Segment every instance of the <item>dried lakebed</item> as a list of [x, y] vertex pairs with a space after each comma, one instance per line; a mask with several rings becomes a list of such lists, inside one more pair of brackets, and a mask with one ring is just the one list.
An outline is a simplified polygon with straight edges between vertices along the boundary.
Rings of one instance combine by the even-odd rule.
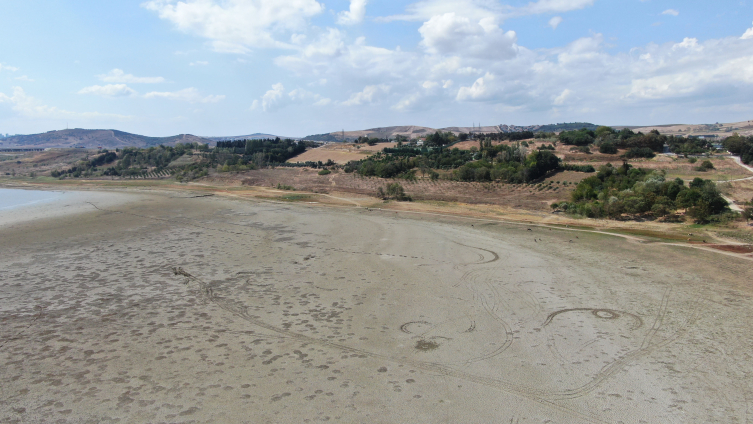
[[601, 234], [578, 234], [536, 227], [531, 231], [515, 225], [464, 223], [456, 217], [406, 217], [390, 212], [229, 200], [174, 194], [140, 194], [128, 202], [99, 204], [95, 193], [85, 200], [90, 207], [81, 213], [3, 226], [0, 231], [0, 421], [7, 422], [404, 422], [567, 422], [571, 423], [746, 422], [753, 417], [752, 304], [749, 262], [704, 251], [634, 242]]

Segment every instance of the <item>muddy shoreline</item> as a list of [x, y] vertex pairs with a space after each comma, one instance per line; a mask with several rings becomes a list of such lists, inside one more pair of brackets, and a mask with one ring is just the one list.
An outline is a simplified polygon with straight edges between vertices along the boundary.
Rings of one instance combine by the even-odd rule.
[[451, 217], [358, 208], [334, 208], [252, 199], [195, 196], [167, 190], [130, 193], [83, 193], [75, 212], [0, 226], [0, 379], [0, 420], [10, 422], [511, 422], [745, 422], [753, 394], [748, 329], [753, 322], [750, 262], [695, 249], [645, 243], [608, 235], [547, 228], [463, 220]]

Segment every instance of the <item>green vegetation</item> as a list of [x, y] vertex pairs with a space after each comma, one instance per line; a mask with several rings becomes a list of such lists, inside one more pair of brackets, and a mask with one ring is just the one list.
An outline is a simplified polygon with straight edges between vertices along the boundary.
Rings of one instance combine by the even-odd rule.
[[741, 136], [735, 132], [733, 136], [729, 137], [723, 141], [724, 147], [732, 154], [740, 157], [742, 162], [749, 165], [753, 165], [753, 136], [747, 137]]
[[285, 185], [278, 183], [279, 184], [275, 187], [280, 190], [294, 191], [297, 190], [293, 187], [288, 185]]
[[403, 187], [398, 183], [391, 183], [386, 186], [386, 188], [379, 187], [377, 190], [377, 197], [378, 197], [384, 200], [388, 200], [392, 199], [400, 201], [411, 201], [412, 199], [406, 195]]
[[435, 133], [427, 136], [424, 144], [427, 147], [441, 147], [450, 145], [460, 140], [451, 132], [446, 132], [436, 131]]
[[271, 163], [281, 163], [304, 152], [308, 146], [313, 145], [306, 142], [300, 142], [290, 139], [281, 140], [279, 137], [275, 139], [262, 139], [227, 141], [223, 141], [217, 142], [216, 151], [243, 155], [242, 165], [245, 165], [253, 161], [255, 155], [260, 154], [264, 162]]
[[704, 160], [699, 167], [696, 168], [697, 171], [704, 172], [715, 169], [715, 168], [711, 161], [709, 160]]
[[553, 152], [553, 145], [536, 150], [529, 154], [523, 143], [492, 145], [492, 138], [479, 141], [479, 146], [468, 151], [455, 148], [406, 147], [387, 148], [369, 158], [359, 161], [351, 161], [344, 168], [345, 172], [354, 172], [364, 176], [374, 176], [384, 178], [398, 178], [412, 180], [416, 178], [416, 171], [420, 171], [423, 176], [428, 175], [434, 180], [440, 176], [434, 169], [452, 170], [448, 177], [458, 181], [476, 181], [480, 182], [503, 181], [511, 183], [526, 183], [543, 177], [551, 172], [559, 170], [570, 170], [582, 172], [596, 172], [591, 165], [579, 166], [563, 165]]
[[618, 220], [625, 215], [635, 218], [641, 216], [661, 217], [672, 214], [678, 209], [685, 209], [687, 214], [699, 223], [704, 223], [714, 219], [720, 219], [721, 215], [729, 211], [728, 205], [712, 181], [697, 178], [687, 186], [681, 178], [666, 182], [664, 170], [651, 172], [645, 169], [635, 168], [626, 163], [619, 167], [614, 167], [610, 164], [601, 167], [596, 175], [585, 179], [578, 184], [572, 195], [572, 201], [553, 205], [554, 208], [589, 217], [607, 217]]
[[331, 173], [332, 172], [328, 169], [323, 169], [318, 172], [318, 175], [327, 175]]
[[103, 150], [100, 154], [96, 155], [92, 160], [81, 160], [74, 166], [68, 169], [60, 171], [54, 169], [51, 173], [51, 176], [55, 178], [64, 178], [69, 176], [76, 178], [83, 176], [89, 176], [97, 174], [103, 174], [107, 171], [101, 171], [97, 168], [111, 163], [117, 158], [117, 154], [114, 152], [110, 152], [107, 150]]
[[604, 141], [606, 142], [602, 142], [599, 146], [599, 152], [603, 154], [617, 154], [618, 150], [614, 143], [609, 141]]
[[525, 131], [521, 132], [499, 133], [474, 134], [474, 138], [482, 140], [486, 139], [494, 141], [518, 141], [532, 139], [536, 138], [536, 134], [530, 131]]
[[[303, 152], [312, 143], [277, 139], [246, 140], [219, 142], [217, 147], [210, 150], [207, 145], [198, 143], [178, 144], [173, 147], [161, 145], [156, 147], [143, 148], [126, 148], [112, 152], [105, 150], [90, 159], [80, 161], [69, 169], [52, 171], [50, 175], [56, 178], [100, 177], [105, 176], [129, 178], [164, 177], [172, 175], [180, 182], [188, 181], [207, 176], [211, 168], [219, 172], [236, 172], [256, 169], [265, 166], [302, 166], [321, 167], [325, 165], [321, 163], [293, 164], [285, 164], [284, 161]], [[326, 165], [334, 165], [334, 162], [328, 162]]]
[[751, 201], [745, 203], [745, 206], [742, 213], [742, 217], [746, 220], [746, 223], [749, 223], [752, 218], [753, 220], [753, 199], [752, 197]]
[[622, 156], [627, 159], [638, 158], [654, 158], [656, 155], [652, 149], [647, 147], [633, 147], [623, 154]]
[[685, 155], [694, 155], [707, 153], [714, 148], [711, 144], [703, 139], [697, 138], [669, 137], [667, 141], [669, 147], [669, 151], [676, 154]]
[[595, 130], [599, 127], [594, 124], [583, 122], [576, 122], [572, 123], [562, 123], [546, 125], [540, 127], [537, 131], [544, 132], [556, 132], [578, 130], [584, 128], [591, 130]]

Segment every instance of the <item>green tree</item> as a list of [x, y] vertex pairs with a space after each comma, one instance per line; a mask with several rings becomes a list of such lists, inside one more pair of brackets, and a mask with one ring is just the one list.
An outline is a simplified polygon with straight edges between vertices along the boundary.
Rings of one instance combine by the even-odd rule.
[[618, 152], [617, 148], [614, 144], [614, 143], [607, 141], [603, 142], [599, 145], [599, 152], [605, 154], [615, 154]]
[[606, 126], [599, 126], [595, 131], [595, 136], [598, 138], [603, 138], [606, 136], [611, 136], [615, 132], [613, 128]]

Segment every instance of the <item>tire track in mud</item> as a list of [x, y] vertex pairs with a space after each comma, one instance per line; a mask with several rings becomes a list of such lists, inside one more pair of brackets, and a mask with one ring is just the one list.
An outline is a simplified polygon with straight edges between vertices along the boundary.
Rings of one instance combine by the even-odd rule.
[[492, 259], [485, 262], [486, 257], [482, 255], [481, 256], [480, 262], [477, 262], [465, 264], [462, 265], [479, 265], [492, 263], [497, 261], [500, 259], [499, 255], [495, 252], [491, 250], [480, 248], [481, 247], [470, 246], [457, 242], [453, 241], [453, 243], [465, 247], [472, 249], [480, 250], [492, 254]]
[[[587, 311], [600, 318], [605, 319], [616, 319], [623, 315], [629, 316], [636, 321], [636, 325], [631, 329], [634, 330], [643, 326], [643, 320], [638, 316], [634, 314], [622, 311], [619, 311], [611, 309], [589, 308], [571, 308], [569, 309], [559, 310], [548, 315], [541, 327], [545, 327], [552, 322], [553, 319], [558, 315], [569, 312], [576, 312]], [[598, 314], [605, 313], [611, 315], [606, 317]]]
[[672, 289], [671, 284], [665, 291], [663, 296], [661, 300], [660, 308], [655, 321], [652, 327], [646, 335], [639, 349], [644, 349], [648, 347], [651, 341], [662, 326], [664, 318], [666, 314]]
[[[703, 299], [699, 299], [694, 302], [691, 314], [686, 319], [673, 334], [661, 341], [651, 344], [650, 342], [661, 327], [661, 326], [651, 328], [656, 331], [650, 331], [644, 340], [645, 346], [628, 353], [601, 369], [591, 381], [584, 385], [573, 389], [557, 392], [548, 392], [547, 398], [554, 400], [563, 400], [579, 398], [592, 392], [605, 381], [622, 371], [629, 363], [653, 352], [661, 348], [671, 345], [693, 325], [698, 319], [702, 311], [701, 305], [707, 302]], [[660, 311], [657, 317], [657, 322], [662, 322], [666, 309]], [[664, 297], [661, 305], [666, 306]], [[665, 298], [668, 296], [665, 291]]]
[[239, 317], [252, 324], [299, 342], [313, 344], [342, 351], [361, 355], [402, 365], [406, 365], [439, 375], [456, 378], [504, 391], [542, 404], [591, 423], [608, 423], [595, 415], [585, 412], [579, 411], [560, 405], [531, 389], [493, 378], [475, 375], [454, 369], [438, 363], [411, 360], [406, 358], [399, 358], [388, 355], [376, 353], [335, 342], [319, 339], [280, 328], [253, 317], [249, 315], [246, 307], [238, 307], [220, 297], [202, 280], [185, 271], [180, 267], [171, 268], [174, 275], [185, 277], [184, 284], [194, 283], [198, 286], [200, 295], [227, 312]]
[[[515, 384], [499, 379], [470, 374], [439, 363], [416, 361], [371, 352], [329, 341], [317, 339], [270, 325], [249, 315], [246, 308], [240, 308], [216, 295], [206, 283], [179, 268], [173, 268], [174, 275], [181, 275], [187, 278], [186, 283], [194, 282], [198, 285], [202, 296], [222, 309], [264, 329], [304, 343], [309, 343], [380, 359], [399, 364], [409, 365], [428, 372], [461, 379], [501, 390], [554, 408], [589, 422], [605, 422], [598, 417], [587, 412], [581, 412], [559, 405], [555, 401], [580, 397], [591, 392], [605, 380], [623, 369], [628, 362], [644, 354], [673, 342], [676, 337], [666, 340], [659, 344], [652, 345], [641, 351], [636, 351], [605, 367], [593, 381], [579, 388], [562, 391], [548, 391]], [[248, 233], [231, 231], [197, 224], [190, 218], [161, 218], [133, 213], [103, 209], [89, 203], [99, 211], [130, 215], [146, 219], [170, 223], [180, 219], [181, 224], [218, 232], [249, 237]], [[464, 265], [479, 265], [492, 263], [501, 259], [497, 253], [489, 250], [453, 242], [462, 246], [483, 251], [493, 256], [489, 261], [485, 255], [480, 255], [480, 261]], [[333, 250], [345, 253], [368, 255], [385, 255], [373, 252], [353, 252], [342, 249], [325, 249], [311, 246], [318, 250]], [[388, 254], [385, 256], [410, 258], [437, 261], [427, 258]], [[247, 225], [223, 222], [223, 224], [248, 228]], [[494, 309], [485, 297], [486, 308]], [[292, 245], [290, 242], [277, 242]]]
[[[141, 218], [163, 222], [169, 224], [178, 222], [179, 224], [207, 230], [251, 238], [258, 242], [265, 241], [261, 236], [244, 232], [235, 232], [224, 229], [197, 224], [197, 220], [185, 217], [169, 218], [162, 218], [134, 213], [130, 212], [116, 211], [100, 208], [91, 202], [86, 202], [98, 210], [104, 212], [134, 216]], [[415, 259], [438, 262], [443, 262], [438, 260], [419, 256], [411, 256], [388, 253], [355, 251], [351, 251], [334, 247], [326, 247], [308, 246], [307, 248], [319, 251], [330, 251], [356, 255], [383, 256], [392, 258]], [[255, 227], [244, 224], [239, 224], [225, 221], [220, 224], [241, 227], [246, 229]], [[276, 243], [299, 247], [292, 241], [285, 241], [269, 240]], [[497, 261], [499, 257], [495, 252], [487, 251], [495, 255]], [[271, 229], [258, 228], [262, 231], [268, 231]]]

